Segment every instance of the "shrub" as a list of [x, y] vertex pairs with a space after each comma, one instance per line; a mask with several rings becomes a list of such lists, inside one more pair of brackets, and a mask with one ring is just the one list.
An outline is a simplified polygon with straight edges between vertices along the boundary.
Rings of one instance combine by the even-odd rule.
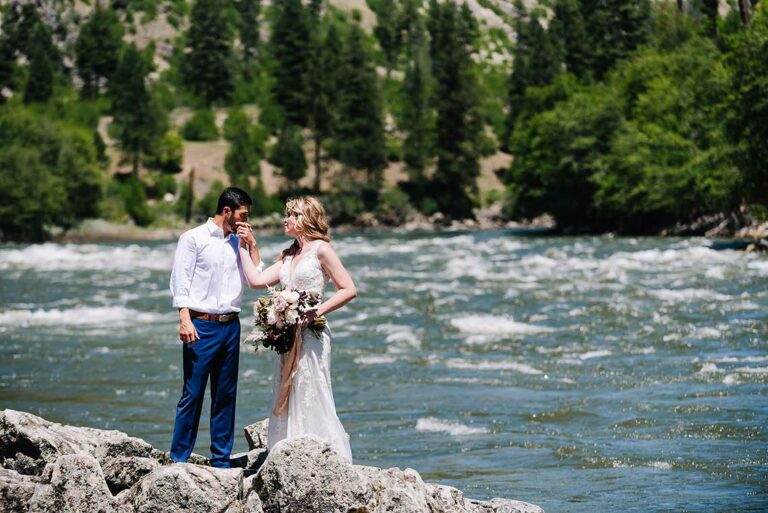
[[182, 134], [185, 139], [191, 141], [214, 141], [218, 139], [219, 135], [216, 125], [214, 112], [206, 109], [196, 111], [192, 117], [185, 123], [182, 129]]

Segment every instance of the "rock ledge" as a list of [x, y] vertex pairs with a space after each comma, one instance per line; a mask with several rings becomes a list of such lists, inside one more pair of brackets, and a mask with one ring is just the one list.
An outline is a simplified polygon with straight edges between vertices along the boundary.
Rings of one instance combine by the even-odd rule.
[[0, 511], [11, 513], [21, 512], [168, 513], [194, 512], [251, 513], [377, 513], [381, 512], [446, 513], [544, 513], [538, 506], [518, 501], [503, 499], [479, 501], [466, 498], [457, 488], [424, 482], [416, 470], [393, 468], [387, 469], [349, 464], [334, 452], [327, 443], [313, 437], [303, 437], [280, 443], [268, 454], [266, 450], [266, 420], [244, 428], [250, 451], [231, 458], [236, 468], [220, 469], [208, 466], [206, 458], [194, 456], [191, 463], [171, 464], [167, 453], [157, 450], [144, 441], [121, 432], [61, 425], [28, 413], [7, 409], [0, 413]]

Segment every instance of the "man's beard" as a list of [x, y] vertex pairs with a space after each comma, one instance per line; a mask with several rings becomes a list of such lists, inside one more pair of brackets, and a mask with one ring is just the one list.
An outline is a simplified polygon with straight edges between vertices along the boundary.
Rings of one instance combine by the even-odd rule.
[[233, 233], [236, 233], [237, 229], [236, 221], [234, 215], [232, 215], [232, 216], [225, 220], [226, 225], [228, 226], [230, 230], [229, 231]]

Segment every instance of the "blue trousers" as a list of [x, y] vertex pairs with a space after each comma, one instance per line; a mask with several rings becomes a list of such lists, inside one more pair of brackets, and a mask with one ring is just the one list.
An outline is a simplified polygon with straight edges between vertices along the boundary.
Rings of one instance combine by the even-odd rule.
[[196, 319], [192, 320], [200, 338], [194, 344], [183, 344], [183, 392], [177, 406], [170, 456], [173, 462], [186, 462], [195, 445], [202, 406], [209, 376], [211, 380], [211, 410], [210, 414], [211, 462], [212, 466], [226, 468], [230, 468], [230, 455], [233, 445], [241, 326], [238, 319], [225, 323]]

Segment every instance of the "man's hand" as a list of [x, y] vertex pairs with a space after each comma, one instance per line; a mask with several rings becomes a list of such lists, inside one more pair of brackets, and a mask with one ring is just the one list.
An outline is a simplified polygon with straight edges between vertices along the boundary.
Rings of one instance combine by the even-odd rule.
[[256, 241], [254, 237], [252, 228], [250, 224], [243, 222], [237, 222], [237, 230], [236, 234], [239, 240], [242, 247], [246, 247], [251, 248], [256, 245]]
[[191, 344], [195, 342], [200, 338], [192, 321], [189, 314], [189, 310], [185, 308], [181, 308], [179, 314], [180, 320], [179, 337], [182, 342], [186, 344]]

